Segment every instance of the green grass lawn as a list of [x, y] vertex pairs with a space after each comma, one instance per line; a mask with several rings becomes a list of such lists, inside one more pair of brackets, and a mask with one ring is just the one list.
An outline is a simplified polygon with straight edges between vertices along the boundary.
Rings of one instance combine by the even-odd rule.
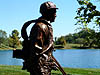
[[[30, 75], [28, 74], [30, 73], [25, 70], [21, 70], [22, 66], [10, 66], [4, 65], [0, 65], [0, 75]], [[64, 69], [67, 74], [74, 75], [100, 75], [100, 69], [84, 69], [80, 68], [82, 69], [78, 68], [64, 68]], [[52, 75], [62, 75], [60, 71], [52, 71]]]

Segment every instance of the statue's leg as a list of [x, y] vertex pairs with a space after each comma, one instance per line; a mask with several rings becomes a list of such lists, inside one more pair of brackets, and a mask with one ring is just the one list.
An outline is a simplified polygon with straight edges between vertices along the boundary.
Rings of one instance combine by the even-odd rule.
[[31, 69], [30, 74], [31, 75], [51, 75], [51, 70], [46, 68], [34, 68], [36, 69], [32, 71]]
[[37, 58], [32, 59], [34, 58], [29, 59], [24, 62], [24, 64], [28, 72], [30, 72], [30, 75], [51, 75], [51, 69], [48, 63], [44, 58], [45, 57], [38, 57], [40, 58], [35, 57]]
[[39, 59], [39, 64], [40, 70], [42, 74], [43, 75], [51, 75], [51, 69], [50, 65], [47, 58], [46, 60], [44, 56], [41, 56]]

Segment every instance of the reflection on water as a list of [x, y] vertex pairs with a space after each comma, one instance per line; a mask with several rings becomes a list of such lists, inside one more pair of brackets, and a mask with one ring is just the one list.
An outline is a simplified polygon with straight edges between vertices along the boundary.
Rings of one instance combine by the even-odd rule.
[[[89, 50], [84, 50], [80, 49], [82, 50], [76, 49], [68, 49], [66, 50], [56, 50], [53, 54], [58, 61], [63, 67], [67, 67], [80, 68], [100, 68], [100, 50], [92, 49], [93, 50], [87, 49]], [[0, 64], [11, 65], [22, 65], [23, 60], [20, 59], [12, 58], [12, 51], [10, 50], [6, 51], [0, 51]]]

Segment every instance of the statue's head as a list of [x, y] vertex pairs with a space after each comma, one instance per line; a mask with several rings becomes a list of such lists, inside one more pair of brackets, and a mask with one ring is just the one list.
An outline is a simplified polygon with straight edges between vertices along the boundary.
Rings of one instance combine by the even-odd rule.
[[51, 22], [54, 22], [56, 15], [56, 10], [58, 9], [54, 3], [49, 1], [47, 2], [46, 2], [42, 4], [41, 4], [40, 8], [40, 12], [42, 15], [44, 17]]

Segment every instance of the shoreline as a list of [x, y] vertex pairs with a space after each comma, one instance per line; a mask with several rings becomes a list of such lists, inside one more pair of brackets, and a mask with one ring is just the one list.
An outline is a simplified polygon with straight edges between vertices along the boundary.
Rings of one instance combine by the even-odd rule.
[[[100, 48], [71, 48], [69, 49], [70, 48], [55, 48], [54, 51], [59, 50], [68, 50], [66, 49], [70, 50], [71, 49], [71, 50], [78, 49], [76, 50], [80, 49], [78, 50], [82, 50], [85, 49], [83, 50], [92, 49], [90, 50], [95, 49], [99, 50]], [[6, 51], [11, 50], [15, 50], [11, 48], [2, 48], [4, 49], [0, 48], [0, 51], [4, 51], [2, 50]], [[17, 50], [22, 50], [20, 49], [15, 49]]]
[[[65, 45], [54, 45], [54, 49], [63, 49], [61, 50], [68, 49], [100, 49], [100, 47], [91, 47], [93, 48], [87, 47], [81, 47], [80, 44], [66, 44], [68, 45], [63, 46]], [[14, 50], [14, 48], [10, 47], [5, 47], [7, 48], [2, 47], [1, 49], [0, 47], [0, 50]], [[22, 49], [22, 45], [21, 47], [15, 48], [18, 49]]]

